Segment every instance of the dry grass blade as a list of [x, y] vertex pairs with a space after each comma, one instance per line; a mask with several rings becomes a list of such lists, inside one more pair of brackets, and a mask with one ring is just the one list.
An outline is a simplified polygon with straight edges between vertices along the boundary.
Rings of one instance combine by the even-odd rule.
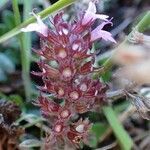
[[116, 140], [115, 142], [114, 142], [109, 145], [105, 146], [101, 148], [95, 149], [98, 150], [108, 150], [114, 148], [117, 144]]

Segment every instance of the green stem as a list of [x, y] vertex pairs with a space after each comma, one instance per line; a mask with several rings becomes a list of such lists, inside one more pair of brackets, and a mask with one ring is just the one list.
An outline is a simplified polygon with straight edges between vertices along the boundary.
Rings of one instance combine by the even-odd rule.
[[[29, 73], [30, 69], [30, 65], [31, 51], [31, 33], [24, 33], [24, 41], [26, 41], [26, 45], [25, 43], [26, 49], [26, 57], [27, 55], [26, 59], [27, 61], [26, 60], [27, 64], [27, 68], [26, 68], [28, 71]], [[31, 1], [23, 1], [24, 6], [23, 13], [23, 20], [26, 20], [29, 16], [30, 18], [29, 13], [31, 12], [32, 8], [32, 1], [34, 0], [29, 0]]]
[[[27, 98], [29, 101], [30, 97], [30, 93], [31, 89], [30, 83], [31, 85], [29, 73], [30, 71], [30, 62], [29, 58], [30, 58], [28, 54], [29, 53], [28, 44], [26, 44], [26, 38], [25, 33], [20, 33], [22, 34], [18, 35], [18, 39], [20, 43], [21, 56], [22, 72], [22, 77], [24, 85], [25, 91], [26, 100]], [[13, 0], [12, 2], [14, 14], [16, 25], [19, 25], [21, 23], [21, 19], [19, 10], [18, 5], [18, 0]]]
[[[31, 86], [30, 71], [30, 65], [31, 59], [30, 61], [31, 55], [31, 33], [21, 33], [24, 35], [23, 40], [25, 42], [24, 45], [24, 60], [22, 61], [26, 62], [25, 71], [26, 73], [24, 74], [28, 77], [25, 77], [27, 82], [26, 83], [25, 89], [26, 93], [26, 97], [29, 101], [30, 100], [31, 94]], [[23, 1], [24, 6], [23, 15], [23, 20], [26, 20], [29, 16], [29, 14], [32, 10], [32, 0], [28, 1]]]
[[[66, 7], [69, 5], [70, 5], [76, 1], [78, 0], [60, 0], [54, 4], [53, 5], [48, 7], [48, 8], [44, 10], [37, 14], [41, 16], [41, 18], [45, 18], [46, 17], [50, 14]], [[20, 33], [21, 32], [20, 29], [30, 24], [31, 23], [35, 22], [36, 21], [35, 17], [32, 17], [30, 18], [19, 25], [7, 33], [0, 37], [0, 43], [2, 43], [6, 41], [10, 38]]]
[[101, 76], [105, 74], [107, 71], [111, 69], [113, 64], [112, 65], [111, 58], [110, 58], [108, 59], [107, 59], [103, 65], [103, 67], [99, 70], [101, 71], [99, 71], [94, 74], [93, 75], [93, 79], [97, 79]]
[[138, 23], [136, 27], [139, 32], [143, 32], [148, 28], [150, 27], [150, 11], [148, 11], [141, 21]]
[[18, 25], [21, 23], [21, 19], [18, 6], [18, 0], [13, 0], [12, 3], [14, 14], [15, 20], [15, 24]]
[[133, 142], [131, 138], [125, 130], [122, 125], [119, 121], [113, 109], [111, 109], [113, 108], [109, 106], [105, 106], [104, 108], [103, 106], [103, 111], [112, 129], [113, 129], [114, 133], [118, 140], [122, 149], [123, 150], [131, 150], [131, 149], [133, 146]]

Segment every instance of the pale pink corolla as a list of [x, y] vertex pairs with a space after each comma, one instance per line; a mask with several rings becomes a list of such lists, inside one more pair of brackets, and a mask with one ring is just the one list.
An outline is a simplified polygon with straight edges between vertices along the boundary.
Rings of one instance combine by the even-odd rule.
[[34, 15], [37, 21], [36, 23], [32, 23], [27, 26], [26, 27], [21, 29], [22, 32], [30, 32], [35, 31], [41, 34], [46, 37], [47, 37], [48, 33], [48, 28], [42, 21], [39, 15], [36, 15], [36, 14], [32, 12], [32, 15]]
[[97, 19], [99, 19], [107, 21], [107, 19], [109, 16], [101, 14], [96, 14], [96, 7], [94, 2], [89, 2], [89, 4], [88, 9], [87, 9], [83, 18], [82, 23], [84, 25], [91, 21], [93, 21]]
[[116, 42], [112, 36], [113, 35], [109, 32], [104, 30], [102, 30], [105, 25], [107, 24], [111, 24], [111, 22], [109, 21], [105, 22], [102, 23], [91, 32], [91, 42], [101, 38], [105, 40], [106, 41], [110, 41], [116, 43]]

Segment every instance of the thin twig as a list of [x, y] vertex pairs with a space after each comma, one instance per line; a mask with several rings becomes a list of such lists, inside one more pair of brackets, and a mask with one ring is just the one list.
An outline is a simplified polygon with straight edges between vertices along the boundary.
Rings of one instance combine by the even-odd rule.
[[114, 148], [117, 144], [116, 140], [115, 142], [114, 142], [109, 145], [105, 146], [101, 148], [95, 149], [98, 150], [108, 150]]

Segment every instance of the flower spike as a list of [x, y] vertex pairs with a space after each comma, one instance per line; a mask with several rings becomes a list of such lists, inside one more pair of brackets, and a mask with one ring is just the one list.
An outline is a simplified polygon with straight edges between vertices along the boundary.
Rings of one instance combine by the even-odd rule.
[[[107, 41], [108, 40], [114, 42], [116, 41], [112, 37], [111, 33], [103, 30], [103, 27], [107, 24], [112, 24], [111, 20], [107, 20], [108, 16], [104, 15], [100, 15], [96, 14], [96, 7], [94, 2], [90, 2], [89, 7], [84, 15], [74, 22], [70, 23], [65, 22], [62, 17], [62, 13], [57, 14], [53, 19], [52, 23], [53, 27], [52, 29], [48, 29], [48, 27], [41, 21], [40, 17], [33, 14], [37, 19], [37, 23], [29, 25], [24, 30], [36, 31], [45, 36], [41, 38], [41, 51], [35, 51], [41, 59], [38, 63], [41, 72], [36, 73], [34, 72], [35, 75], [42, 76], [43, 83], [42, 87], [39, 87], [41, 94], [38, 98], [38, 102], [36, 104], [40, 109], [42, 114], [50, 124], [51, 134], [46, 137], [45, 144], [45, 149], [58, 149], [59, 144], [63, 142], [63, 145], [68, 145], [75, 149], [80, 148], [80, 144], [83, 143], [88, 144], [89, 135], [89, 131], [92, 125], [89, 120], [77, 119], [78, 115], [94, 110], [105, 100], [106, 96], [106, 85], [99, 80], [93, 80], [92, 76], [98, 68], [94, 68], [95, 58], [95, 54], [90, 50], [94, 41], [101, 38]], [[101, 24], [92, 31], [92, 26], [94, 22], [97, 18], [103, 20]], [[36, 30], [29, 27], [34, 27], [39, 26]]]

